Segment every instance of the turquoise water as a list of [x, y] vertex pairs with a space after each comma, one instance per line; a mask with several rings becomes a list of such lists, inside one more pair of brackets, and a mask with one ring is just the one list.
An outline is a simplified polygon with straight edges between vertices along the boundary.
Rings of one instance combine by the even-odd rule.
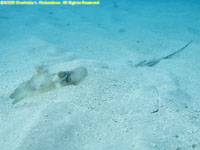
[[[199, 95], [200, 85], [200, 65], [199, 61], [200, 51], [200, 2], [196, 0], [187, 1], [183, 0], [106, 0], [100, 0], [98, 5], [0, 5], [0, 150], [106, 150], [187, 150], [200, 149], [200, 126], [200, 107]], [[67, 73], [60, 79], [60, 72]], [[79, 67], [84, 67], [83, 71], [78, 71]]]

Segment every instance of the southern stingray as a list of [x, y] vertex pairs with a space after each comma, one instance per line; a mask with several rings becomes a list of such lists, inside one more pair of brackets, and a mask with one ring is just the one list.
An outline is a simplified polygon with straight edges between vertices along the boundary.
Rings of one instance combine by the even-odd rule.
[[50, 91], [57, 88], [63, 87], [69, 85], [76, 85], [80, 83], [87, 75], [88, 73], [86, 68], [84, 67], [80, 67], [73, 69], [75, 70], [67, 71], [61, 71], [57, 73], [50, 73], [49, 70], [43, 67], [37, 67], [33, 76], [27, 81], [20, 84], [14, 91], [10, 96], [11, 99], [15, 99], [14, 100], [12, 103], [14, 104], [23, 99], [27, 97], [35, 96], [36, 95]]

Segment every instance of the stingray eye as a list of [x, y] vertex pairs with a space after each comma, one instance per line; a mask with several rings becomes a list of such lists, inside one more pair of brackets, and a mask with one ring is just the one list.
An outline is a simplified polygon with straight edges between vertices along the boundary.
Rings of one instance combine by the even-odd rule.
[[67, 74], [67, 76], [65, 80], [67, 83], [71, 82], [71, 78], [70, 74]]
[[58, 74], [59, 78], [63, 78], [67, 75], [66, 74], [65, 72], [61, 72]]

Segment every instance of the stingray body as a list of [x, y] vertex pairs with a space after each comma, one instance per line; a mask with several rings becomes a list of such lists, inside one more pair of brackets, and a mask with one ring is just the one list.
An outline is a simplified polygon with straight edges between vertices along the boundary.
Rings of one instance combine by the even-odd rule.
[[70, 71], [59, 71], [61, 72], [51, 74], [48, 70], [42, 67], [39, 67], [35, 69], [35, 72], [31, 79], [19, 85], [19, 87], [15, 89], [13, 93], [10, 96], [11, 99], [14, 99], [13, 104], [17, 103], [19, 101], [24, 98], [33, 96], [50, 91], [57, 88], [63, 87], [69, 85], [76, 85], [80, 83], [87, 75], [88, 73], [86, 68], [84, 67], [80, 67]]

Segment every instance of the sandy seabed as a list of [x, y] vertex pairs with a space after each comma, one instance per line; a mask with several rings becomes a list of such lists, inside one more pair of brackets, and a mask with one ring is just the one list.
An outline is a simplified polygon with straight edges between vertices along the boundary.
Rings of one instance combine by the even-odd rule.
[[[53, 6], [49, 7], [39, 6], [1, 6], [0, 11], [0, 111], [0, 150], [115, 150], [187, 150], [200, 149], [200, 107], [200, 91], [200, 65], [199, 61], [200, 51], [200, 21], [200, 3], [194, 0], [190, 2], [177, 0], [165, 2], [159, 1], [113, 1], [109, 0], [98, 6], [87, 7], [81, 6], [75, 7]], [[87, 67], [88, 75], [84, 81], [75, 86], [68, 86], [35, 96], [26, 98], [14, 105], [8, 95], [23, 82], [30, 79], [34, 72], [34, 67], [44, 64], [53, 73], [63, 70], [71, 70], [80, 66]], [[172, 59], [164, 60], [152, 67], [134, 67], [140, 61], [163, 57], [181, 48], [192, 39], [192, 44]]]

